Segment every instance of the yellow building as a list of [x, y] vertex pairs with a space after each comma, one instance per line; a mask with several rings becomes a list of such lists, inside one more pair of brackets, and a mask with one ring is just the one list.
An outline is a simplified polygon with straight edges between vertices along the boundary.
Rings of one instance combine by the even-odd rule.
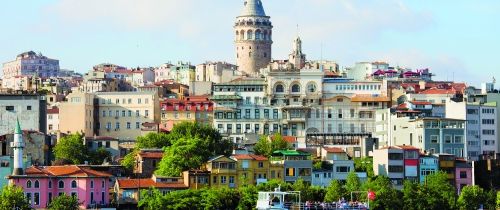
[[245, 183], [255, 185], [261, 183], [267, 182], [268, 179], [279, 179], [283, 180], [283, 177], [281, 173], [283, 170], [283, 166], [278, 164], [271, 164], [267, 157], [262, 156], [258, 155], [248, 154], [239, 154], [235, 155], [231, 155], [231, 159], [234, 159], [237, 163], [238, 184], [242, 184]]
[[153, 92], [109, 92], [87, 93], [76, 92], [68, 95], [66, 101], [60, 104], [59, 109], [59, 117], [60, 131], [64, 133], [74, 133], [78, 132], [83, 133], [87, 136], [105, 136], [115, 138], [121, 140], [134, 140], [139, 136], [146, 134], [148, 132], [158, 131], [158, 129], [151, 129], [151, 125], [157, 125], [160, 121], [159, 100], [157, 94]]
[[230, 158], [220, 155], [209, 160], [206, 164], [206, 169], [211, 172], [210, 179], [211, 187], [224, 187], [235, 188], [237, 185], [237, 178], [238, 174], [236, 165], [238, 165], [236, 161]]

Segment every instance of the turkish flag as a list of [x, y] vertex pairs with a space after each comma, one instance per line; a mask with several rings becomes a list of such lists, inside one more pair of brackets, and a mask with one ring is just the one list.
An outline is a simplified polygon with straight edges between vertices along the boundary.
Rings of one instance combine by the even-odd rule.
[[369, 191], [368, 194], [368, 199], [372, 200], [372, 201], [376, 199], [376, 195], [375, 192], [371, 191]]

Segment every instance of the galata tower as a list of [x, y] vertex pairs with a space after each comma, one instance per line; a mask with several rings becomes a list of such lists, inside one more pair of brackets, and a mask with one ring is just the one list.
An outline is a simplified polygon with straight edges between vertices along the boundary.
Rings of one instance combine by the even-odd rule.
[[234, 27], [237, 63], [240, 70], [250, 75], [254, 75], [258, 73], [261, 68], [265, 68], [271, 62], [272, 42], [272, 29], [273, 27], [269, 16], [266, 16], [261, 0], [245, 0], [243, 10], [240, 15], [236, 18], [236, 22]]

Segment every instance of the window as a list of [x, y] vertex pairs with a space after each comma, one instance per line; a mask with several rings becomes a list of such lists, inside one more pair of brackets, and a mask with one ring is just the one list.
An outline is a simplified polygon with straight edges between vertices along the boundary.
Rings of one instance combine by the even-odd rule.
[[105, 180], [101, 181], [101, 188], [104, 189], [105, 187], [105, 181], [103, 181]]
[[431, 140], [431, 143], [438, 143], [439, 139], [439, 136], [437, 135], [432, 135], [430, 136]]
[[120, 129], [120, 124], [121, 123], [117, 122], [115, 124], [115, 129]]
[[263, 162], [259, 162], [258, 165], [259, 168], [263, 168], [264, 167], [264, 163]]
[[14, 111], [14, 106], [6, 106], [6, 111]]
[[463, 136], [461, 135], [455, 135], [454, 138], [454, 143], [457, 143], [455, 144], [459, 143], [463, 143]]
[[245, 117], [246, 119], [250, 119], [250, 114], [251, 110], [250, 109], [246, 109], [245, 112]]
[[255, 119], [260, 119], [260, 110], [259, 109], [255, 109]]
[[227, 180], [226, 181], [226, 176], [221, 176], [221, 184], [225, 184]]
[[402, 173], [404, 171], [404, 167], [402, 166], [391, 166], [391, 164], [388, 168], [389, 173], [390, 172], [397, 173]]
[[142, 104], [142, 100], [139, 98], [138, 100], [137, 98], [137, 103], [140, 104]]
[[260, 131], [260, 124], [255, 124], [255, 132], [257, 135]]
[[229, 176], [229, 184], [234, 184], [235, 178], [234, 176]]
[[273, 119], [278, 119], [278, 109], [273, 109]]
[[134, 190], [124, 190], [122, 194], [122, 197], [123, 199], [134, 198], [134, 194], [135, 194]]
[[60, 180], [58, 183], [58, 187], [59, 189], [63, 189], [64, 187], [64, 181]]
[[286, 168], [286, 172], [285, 176], [292, 177], [296, 176], [295, 175], [295, 168]]
[[462, 179], [466, 179], [467, 177], [467, 172], [465, 171], [460, 171], [460, 178]]
[[275, 91], [277, 93], [283, 93], [284, 92], [284, 88], [282, 84], [278, 84], [277, 86], [276, 84]]
[[265, 119], [269, 119], [269, 109], [264, 109], [264, 117]]
[[48, 188], [51, 189], [52, 187], [52, 181], [50, 179], [48, 183]]
[[127, 129], [131, 129], [131, 124], [132, 123], [128, 122], [126, 124]]
[[71, 192], [71, 197], [77, 197], [77, 193], [75, 192]]
[[389, 153], [388, 155], [388, 159], [391, 160], [403, 160], [403, 153]]
[[32, 181], [30, 180], [28, 180], [26, 184], [26, 188], [32, 188]]
[[217, 176], [213, 176], [213, 183], [217, 183], [218, 176], [217, 178]]
[[36, 189], [40, 188], [40, 185], [38, 180], [35, 180], [34, 184], [34, 188], [38, 188]]
[[30, 193], [26, 193], [26, 198], [31, 205], [32, 203], [32, 194]]
[[311, 176], [311, 169], [309, 168], [299, 168], [299, 176]]
[[343, 114], [342, 109], [339, 109], [338, 112], [338, 118], [341, 119], [343, 118]]
[[93, 189], [94, 187], [94, 181], [92, 179], [90, 183], [90, 188]]
[[91, 192], [90, 195], [90, 200], [92, 204], [95, 202], [94, 199], [94, 192]]
[[145, 110], [145, 117], [148, 117], [149, 115], [149, 110]]
[[48, 202], [49, 204], [52, 200], [52, 194], [50, 191], [48, 194]]
[[32, 106], [27, 106], [27, 110], [32, 110]]
[[307, 90], [309, 93], [313, 93], [316, 92], [316, 84], [312, 83], [310, 83], [309, 85], [308, 83]]
[[350, 172], [350, 167], [348, 166], [337, 166], [336, 168], [336, 172], [339, 173], [346, 173]]
[[296, 84], [295, 83], [292, 87], [291, 91], [293, 92], [291, 93], [299, 93], [300, 91], [300, 85]]
[[136, 117], [139, 117], [140, 115], [140, 111], [138, 110], [136, 110]]
[[40, 204], [40, 195], [37, 191], [35, 194], [34, 192], [34, 200], [33, 201], [35, 206], [41, 205]]
[[77, 183], [74, 179], [71, 183], [71, 188], [75, 189], [76, 187], [77, 189]]
[[488, 130], [484, 129], [483, 131], [482, 129], [482, 134], [485, 135], [495, 135], [495, 130]]
[[445, 135], [445, 143], [451, 143], [452, 139], [452, 136], [450, 135]]

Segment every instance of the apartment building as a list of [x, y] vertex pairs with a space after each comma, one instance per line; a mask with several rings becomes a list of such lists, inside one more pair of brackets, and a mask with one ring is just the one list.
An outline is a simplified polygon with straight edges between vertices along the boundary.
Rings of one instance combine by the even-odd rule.
[[268, 158], [259, 155], [245, 154], [236, 154], [229, 157], [237, 162], [237, 177], [242, 180], [236, 181], [240, 184], [243, 184], [240, 182], [245, 182], [248, 184], [256, 185], [258, 184], [267, 182], [268, 179], [283, 179], [282, 174], [283, 169], [281, 165], [275, 165], [271, 164]]
[[59, 108], [54, 106], [55, 107], [51, 107], [47, 108], [47, 119], [46, 117], [47, 125], [47, 130], [46, 128], [47, 134], [54, 134], [58, 132], [59, 130]]
[[387, 176], [391, 180], [393, 184], [396, 188], [401, 189], [402, 187], [405, 176], [405, 171], [404, 152], [401, 148], [394, 146], [388, 146], [390, 147], [385, 147], [375, 150], [373, 154], [373, 165], [374, 175], [378, 175]]
[[160, 128], [163, 130], [170, 131], [174, 125], [183, 122], [196, 122], [205, 125], [212, 125], [213, 117], [213, 102], [210, 101], [209, 96], [189, 96], [184, 99], [165, 99], [160, 102], [161, 112], [161, 123]]
[[139, 136], [144, 135], [143, 128], [146, 123], [160, 123], [160, 112], [158, 95], [153, 92], [100, 92], [94, 94], [95, 98], [95, 108], [94, 112], [97, 116], [97, 121], [95, 125], [97, 135], [113, 137], [122, 140], [134, 140]]
[[38, 54], [32, 51], [28, 51], [17, 55], [14, 61], [7, 62], [3, 64], [3, 78], [9, 78], [17, 76], [32, 76], [37, 75], [41, 77], [55, 77], [59, 76], [59, 60], [49, 58], [39, 53]]
[[439, 169], [438, 159], [436, 156], [428, 154], [421, 154], [419, 160], [420, 161], [418, 169], [419, 169], [419, 182], [421, 183], [425, 183], [426, 181], [426, 177], [429, 175], [436, 173]]
[[237, 70], [238, 69], [236, 65], [224, 62], [207, 62], [202, 64], [196, 65], [195, 72], [195, 81], [206, 82], [211, 82], [216, 84], [221, 83], [229, 82], [242, 76], [242, 73]]
[[[275, 106], [266, 93], [266, 83], [265, 79], [257, 78], [244, 78], [225, 83], [215, 84], [213, 88], [214, 95], [210, 98], [214, 103], [214, 115], [213, 126], [222, 134], [237, 144], [242, 144], [246, 142], [256, 142], [260, 135], [267, 135], [289, 129], [282, 124], [282, 119], [286, 118], [282, 113], [281, 109]], [[297, 131], [296, 127], [292, 127], [293, 133]]]
[[0, 135], [8, 134], [13, 132], [15, 124], [17, 118], [25, 130], [37, 131], [45, 134], [47, 131], [47, 102], [45, 96], [34, 95], [24, 94], [10, 94], [8, 95], [0, 95]]
[[293, 183], [299, 179], [299, 178], [303, 180], [307, 183], [312, 183], [312, 163], [311, 154], [304, 152], [296, 150], [279, 150], [273, 152], [271, 159], [271, 164], [279, 164], [283, 165], [284, 173], [284, 181], [288, 183]]
[[208, 161], [205, 166], [207, 170], [211, 172], [211, 187], [223, 187], [236, 188], [237, 186], [238, 173], [237, 170], [237, 164], [236, 160], [221, 155], [213, 158]]

